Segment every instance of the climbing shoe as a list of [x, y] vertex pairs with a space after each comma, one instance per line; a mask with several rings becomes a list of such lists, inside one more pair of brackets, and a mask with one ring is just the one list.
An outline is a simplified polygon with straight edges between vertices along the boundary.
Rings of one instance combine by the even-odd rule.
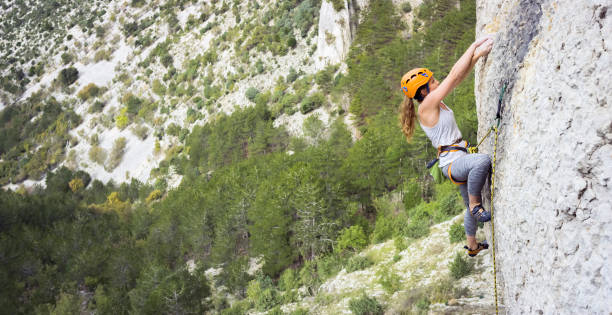
[[485, 241], [481, 243], [479, 241], [477, 248], [475, 249], [471, 249], [467, 246], [464, 246], [464, 249], [466, 249], [469, 256], [472, 257], [476, 256], [481, 250], [489, 249], [488, 248], [489, 246], [487, 242]]
[[476, 218], [477, 221], [482, 222], [487, 222], [491, 220], [491, 216], [490, 212], [484, 209], [481, 205], [476, 205], [471, 211], [472, 215]]

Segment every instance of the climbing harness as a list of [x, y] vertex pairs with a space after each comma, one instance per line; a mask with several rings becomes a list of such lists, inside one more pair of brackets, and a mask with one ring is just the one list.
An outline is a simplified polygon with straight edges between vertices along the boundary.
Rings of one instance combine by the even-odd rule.
[[[491, 201], [490, 210], [491, 218], [492, 242], [493, 266], [494, 280], [495, 302], [496, 314], [499, 314], [498, 301], [497, 283], [496, 266], [495, 243], [494, 216], [494, 208], [493, 204], [495, 177], [496, 156], [498, 139], [499, 130], [501, 119], [501, 107], [503, 98], [507, 84], [506, 82], [503, 83], [498, 102], [498, 107], [496, 117], [496, 125], [492, 129], [495, 133], [493, 161], [492, 162], [491, 187]], [[491, 128], [487, 134], [487, 136], [491, 132]]]
[[[427, 167], [430, 171], [435, 183], [440, 184], [444, 181], [445, 177], [439, 167], [439, 158], [441, 154], [445, 153], [461, 151], [468, 153], [468, 149], [465, 149], [470, 146], [467, 141], [460, 139], [456, 139], [453, 144], [444, 146], [438, 146], [437, 157], [433, 160], [427, 163]], [[453, 183], [458, 185], [467, 183], [465, 182], [459, 182], [454, 180], [450, 174], [450, 164], [449, 166], [448, 177]], [[458, 145], [462, 142], [465, 142], [465, 146]]]

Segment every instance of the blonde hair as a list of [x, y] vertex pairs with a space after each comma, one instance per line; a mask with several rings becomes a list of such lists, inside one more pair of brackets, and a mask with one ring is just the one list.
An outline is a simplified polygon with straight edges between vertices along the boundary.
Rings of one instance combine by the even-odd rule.
[[400, 126], [401, 126], [403, 132], [406, 137], [407, 141], [410, 142], [414, 133], [416, 117], [415, 111], [415, 107], [412, 99], [404, 95], [404, 99], [400, 106], [399, 115]]

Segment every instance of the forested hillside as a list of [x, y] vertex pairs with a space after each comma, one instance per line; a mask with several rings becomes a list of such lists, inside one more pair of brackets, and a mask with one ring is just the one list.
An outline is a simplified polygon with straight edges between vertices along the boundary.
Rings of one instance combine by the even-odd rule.
[[[234, 86], [251, 75], [245, 72], [220, 81], [214, 70], [216, 58], [231, 46], [220, 38], [233, 38], [234, 58], [244, 58], [259, 75], [265, 71], [262, 60], [248, 60], [251, 49], [260, 51], [273, 59], [287, 54], [297, 43], [292, 34], [300, 34], [304, 43], [316, 27], [310, 18], [321, 4], [317, 1], [283, 1], [271, 12], [298, 23], [276, 24], [269, 28], [252, 23], [247, 34], [229, 30], [216, 38], [220, 44], [206, 51], [182, 73], [168, 63], [166, 85], [161, 77], [151, 87], [161, 98], [122, 94], [122, 108], [112, 124], [134, 123], [156, 111], [171, 114], [177, 103], [185, 99], [191, 106], [185, 117], [192, 125], [165, 124], [160, 130], [142, 120], [140, 124], [162, 132], [173, 141], [151, 174], [154, 180], [119, 184], [94, 180], [75, 163], [60, 163], [74, 140], [66, 132], [80, 124], [85, 111], [73, 112], [65, 101], [35, 94], [19, 107], [10, 106], [0, 112], [0, 169], [4, 183], [47, 174], [44, 188], [0, 192], [0, 310], [7, 313], [74, 314], [80, 313], [111, 314], [209, 313], [232, 314], [267, 311], [271, 314], [282, 314], [281, 305], [294, 303], [293, 314], [307, 314], [309, 309], [298, 301], [315, 294], [322, 283], [344, 269], [360, 270], [373, 263], [356, 254], [370, 245], [394, 239], [400, 249], [428, 235], [430, 226], [447, 220], [463, 211], [457, 189], [449, 184], [436, 185], [428, 178], [424, 164], [436, 154], [419, 128], [409, 144], [399, 129], [397, 110], [402, 97], [398, 82], [404, 72], [416, 66], [430, 67], [440, 81], [474, 39], [475, 1], [424, 1], [420, 6], [396, 5], [390, 0], [372, 1], [363, 11], [344, 71], [340, 64], [309, 74], [291, 69], [280, 69], [285, 75], [275, 80], [270, 89], [244, 88], [247, 104], [228, 113], [212, 112], [221, 107], [220, 99], [239, 88]], [[444, 101], [454, 109], [463, 137], [474, 143], [477, 129], [473, 89], [474, 79], [472, 74]], [[450, 280], [443, 289], [424, 291], [405, 306], [405, 310], [426, 311], [430, 303], [444, 303], [465, 293]], [[301, 136], [291, 134], [274, 120], [297, 113], [305, 114]], [[160, 42], [142, 63], [175, 59], [166, 46], [177, 43]], [[357, 313], [371, 307], [379, 313], [386, 305], [366, 296], [352, 303], [351, 310]], [[225, 0], [206, 4], [216, 14], [238, 10], [237, 3]], [[395, 278], [380, 276], [389, 296], [402, 288]], [[187, 21], [187, 27], [207, 31], [207, 15]], [[103, 167], [110, 167], [127, 145], [118, 143]], [[171, 173], [183, 176], [179, 186], [170, 190], [164, 175]], [[252, 17], [266, 5], [260, 1], [247, 1]], [[325, 124], [313, 110], [321, 107], [329, 112], [330, 124]], [[37, 142], [45, 148], [20, 159]], [[414, 25], [405, 25], [401, 15], [414, 14]], [[357, 127], [360, 136], [354, 140], [348, 127]], [[15, 77], [2, 81], [20, 88]], [[348, 99], [348, 112], [340, 104], [343, 98]], [[194, 123], [205, 116], [209, 119], [201, 125]], [[355, 126], [346, 126], [349, 113]], [[132, 0], [130, 5], [138, 7], [142, 1]], [[85, 90], [83, 100], [93, 91]]]

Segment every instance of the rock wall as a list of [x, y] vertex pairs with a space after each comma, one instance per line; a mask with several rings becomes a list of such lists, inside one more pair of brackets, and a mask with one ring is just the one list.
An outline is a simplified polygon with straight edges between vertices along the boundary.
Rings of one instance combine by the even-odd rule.
[[[485, 61], [480, 61], [476, 67], [476, 93], [480, 138], [494, 123], [502, 82], [509, 84], [503, 103], [495, 172], [494, 211], [495, 238], [499, 295], [508, 314], [608, 314], [612, 309], [612, 185], [612, 85], [610, 48], [612, 39], [612, 5], [609, 0], [545, 1], [477, 0], [477, 17], [476, 36], [491, 35], [495, 38], [494, 48]], [[494, 142], [491, 136], [483, 145], [481, 151], [492, 155]], [[490, 224], [486, 224], [487, 238], [492, 241]]]
[[344, 0], [344, 10], [336, 11], [331, 2], [327, 0], [322, 0], [319, 18], [317, 41], [317, 50], [314, 56], [314, 61], [317, 69], [322, 69], [326, 66], [336, 64], [343, 62], [348, 54], [352, 41], [355, 36], [360, 10], [364, 8], [369, 2], [366, 0]]

